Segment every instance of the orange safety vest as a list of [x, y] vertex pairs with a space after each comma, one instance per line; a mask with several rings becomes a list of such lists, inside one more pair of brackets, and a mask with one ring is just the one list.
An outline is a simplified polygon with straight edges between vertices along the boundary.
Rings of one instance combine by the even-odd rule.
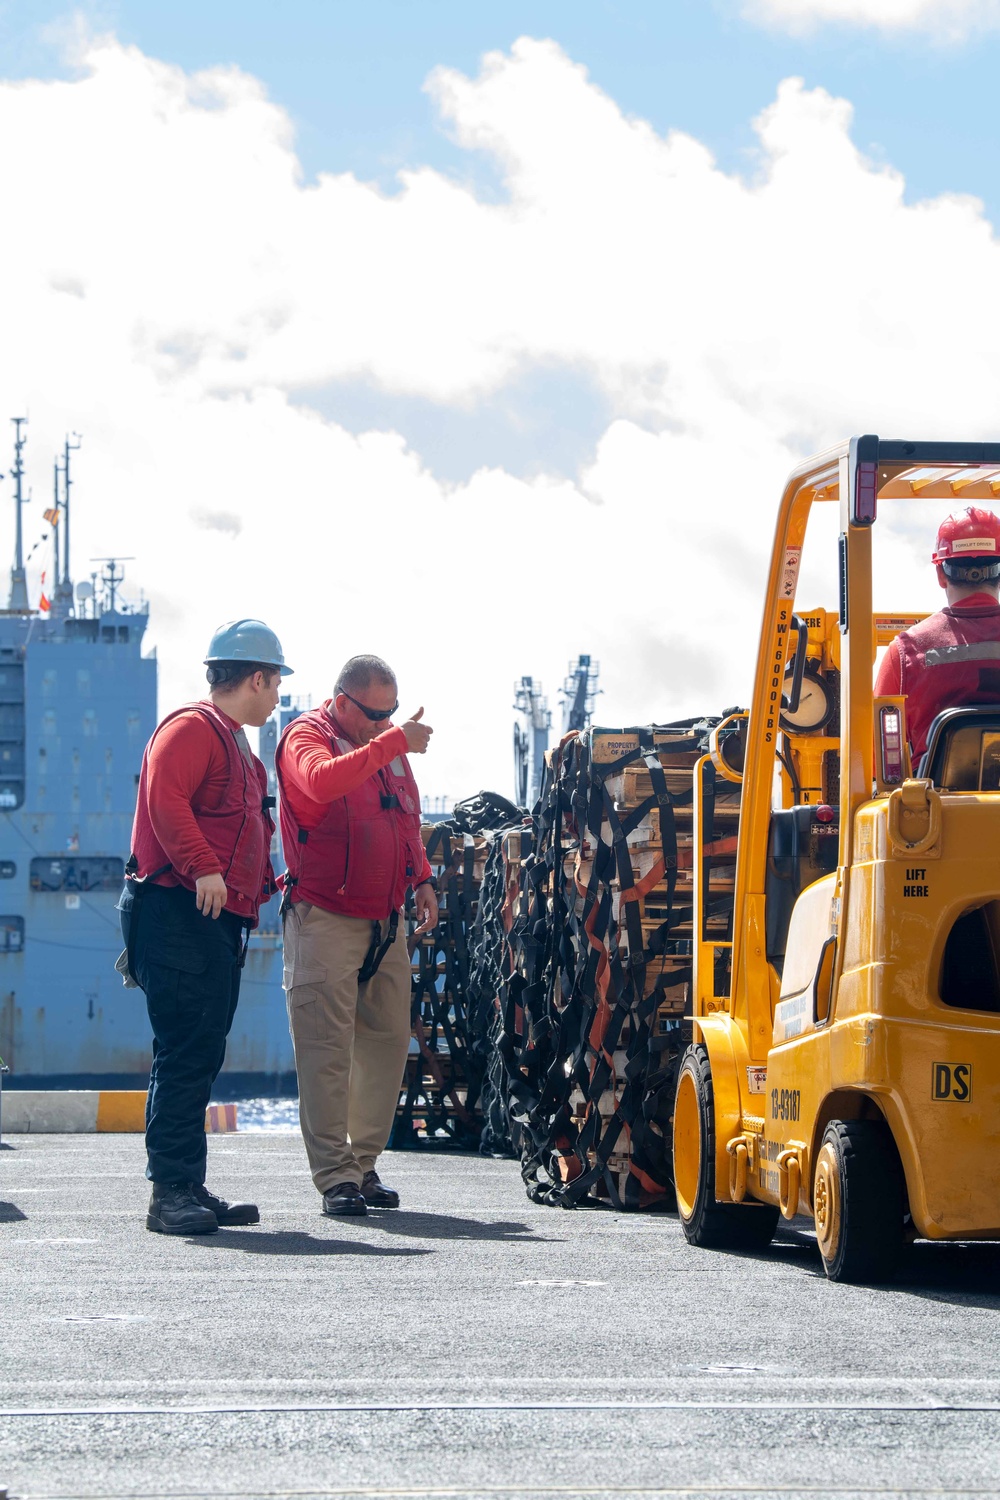
[[[419, 794], [407, 757], [403, 754], [372, 774], [358, 788], [332, 801], [317, 827], [307, 830], [299, 826], [287, 795], [280, 798], [280, 826], [287, 871], [284, 881], [287, 902], [306, 901], [333, 912], [382, 922], [405, 903], [406, 893], [424, 866]], [[358, 748], [337, 734], [337, 727], [324, 706], [301, 715], [293, 723], [307, 720], [320, 727], [334, 757]], [[279, 742], [276, 753], [276, 768], [280, 786], [282, 778], [282, 751], [290, 724]]]
[[967, 704], [1000, 702], [1000, 605], [985, 605], [966, 608], [946, 608], [898, 635], [897, 642], [901, 677], [900, 692], [906, 695], [907, 724], [915, 764], [926, 748], [927, 733], [935, 717], [945, 708]]
[[144, 752], [133, 831], [130, 873], [141, 879], [170, 871], [180, 884], [193, 891], [196, 883], [172, 868], [170, 858], [155, 834], [149, 814], [147, 789], [149, 753], [158, 732], [175, 718], [194, 709], [202, 715], [217, 733], [227, 755], [228, 771], [226, 796], [217, 808], [192, 803], [192, 812], [207, 844], [218, 858], [229, 895], [252, 907], [252, 920], [255, 925], [261, 903], [271, 892], [270, 842], [274, 827], [268, 811], [271, 801], [265, 797], [267, 779], [261, 780], [262, 767], [242, 753], [230, 721], [212, 703], [200, 702], [176, 710], [163, 718]]

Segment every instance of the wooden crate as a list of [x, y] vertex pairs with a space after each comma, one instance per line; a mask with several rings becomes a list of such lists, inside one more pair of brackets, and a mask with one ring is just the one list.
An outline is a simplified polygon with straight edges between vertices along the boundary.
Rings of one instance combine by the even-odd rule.
[[[627, 754], [640, 755], [640, 733], [638, 729], [616, 729], [594, 728], [590, 731], [591, 759], [593, 765], [613, 764]], [[654, 749], [664, 764], [664, 757], [675, 760], [677, 764], [688, 764], [698, 757], [695, 750], [682, 748], [692, 737], [691, 732], [657, 728], [652, 735]]]

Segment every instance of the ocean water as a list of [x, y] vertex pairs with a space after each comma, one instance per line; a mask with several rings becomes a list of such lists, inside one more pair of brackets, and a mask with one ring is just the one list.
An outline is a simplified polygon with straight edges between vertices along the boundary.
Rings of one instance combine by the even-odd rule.
[[299, 1133], [298, 1098], [275, 1098], [263, 1097], [237, 1100], [237, 1124], [240, 1132], [249, 1131], [273, 1133]]

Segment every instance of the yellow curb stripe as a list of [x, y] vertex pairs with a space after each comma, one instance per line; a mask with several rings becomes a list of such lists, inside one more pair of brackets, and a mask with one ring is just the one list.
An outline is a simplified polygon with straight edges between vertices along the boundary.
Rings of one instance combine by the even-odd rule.
[[[3, 1095], [2, 1129], [4, 1134], [31, 1133], [120, 1133], [143, 1134], [145, 1130], [146, 1091], [132, 1090], [73, 1091], [69, 1090], [9, 1091]], [[230, 1133], [238, 1130], [237, 1107], [235, 1103], [208, 1105], [205, 1117], [206, 1133]]]
[[142, 1091], [99, 1091], [95, 1130], [99, 1132], [124, 1133], [144, 1133], [145, 1126], [146, 1093]]

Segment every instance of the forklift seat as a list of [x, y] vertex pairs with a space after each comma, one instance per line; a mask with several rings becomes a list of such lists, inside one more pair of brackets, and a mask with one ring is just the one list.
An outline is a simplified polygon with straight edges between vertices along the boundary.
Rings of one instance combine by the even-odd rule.
[[1000, 705], [990, 704], [949, 708], [939, 713], [932, 723], [927, 738], [927, 748], [916, 773], [921, 778], [930, 779], [935, 787], [950, 792], [1000, 791]]

